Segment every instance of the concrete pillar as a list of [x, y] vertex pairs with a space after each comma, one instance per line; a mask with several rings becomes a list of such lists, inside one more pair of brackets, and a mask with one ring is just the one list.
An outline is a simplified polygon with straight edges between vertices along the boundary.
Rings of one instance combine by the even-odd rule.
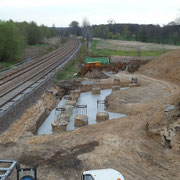
[[72, 101], [68, 101], [64, 104], [67, 105], [75, 106], [76, 105], [76, 101], [74, 101], [70, 100]]
[[116, 78], [115, 77], [113, 84], [119, 86], [120, 86], [120, 79]]
[[86, 115], [76, 115], [74, 118], [75, 127], [80, 127], [88, 125], [88, 116]]
[[109, 120], [109, 113], [107, 112], [98, 112], [96, 115], [96, 121], [99, 122], [107, 120]]

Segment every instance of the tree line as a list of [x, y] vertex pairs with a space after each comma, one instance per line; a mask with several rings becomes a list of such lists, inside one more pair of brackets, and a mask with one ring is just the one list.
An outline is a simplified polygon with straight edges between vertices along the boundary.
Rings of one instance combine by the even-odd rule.
[[92, 27], [93, 31], [93, 36], [105, 39], [110, 39], [131, 40], [154, 43], [166, 44], [170, 44], [179, 45], [180, 43], [180, 25], [167, 25], [162, 27], [158, 25], [151, 25], [153, 24], [148, 25], [130, 24], [108, 24], [106, 25], [96, 25]]
[[45, 37], [49, 38], [56, 35], [57, 33], [56, 29], [54, 26], [50, 28], [46, 26], [43, 25], [39, 26], [34, 22], [29, 22], [31, 23], [25, 22], [14, 22], [12, 20], [8, 21], [0, 21], [0, 62], [5, 61], [14, 61], [18, 60], [21, 56], [23, 48], [28, 45], [34, 45], [40, 43], [42, 43], [42, 41]]
[[[96, 25], [89, 26], [91, 36], [98, 38], [107, 39], [117, 39], [122, 40], [137, 41], [155, 43], [165, 44], [169, 44], [180, 45], [180, 24], [179, 24], [175, 22], [174, 21], [162, 27], [159, 25], [155, 25], [151, 24], [147, 25], [133, 24], [118, 24], [113, 21], [109, 21], [108, 24]], [[78, 36], [83, 34], [83, 27], [84, 26], [80, 27], [78, 22], [73, 20], [68, 28], [59, 28], [58, 30], [60, 34], [68, 36], [70, 34], [74, 34]]]

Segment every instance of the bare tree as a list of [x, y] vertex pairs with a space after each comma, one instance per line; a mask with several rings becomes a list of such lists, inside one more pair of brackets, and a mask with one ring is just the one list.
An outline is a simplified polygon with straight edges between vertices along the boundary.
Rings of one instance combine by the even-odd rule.
[[180, 17], [177, 17], [175, 20], [175, 24], [178, 25], [180, 25]]
[[115, 20], [114, 19], [110, 19], [106, 22], [109, 24], [116, 24]]
[[87, 18], [84, 18], [82, 24], [82, 34], [83, 38], [87, 41], [87, 51], [89, 48], [89, 41], [91, 41], [93, 36], [92, 35], [92, 30], [90, 24], [90, 23]]
[[174, 22], [176, 26], [177, 25], [180, 25], [180, 9], [179, 12], [177, 16], [177, 17]]

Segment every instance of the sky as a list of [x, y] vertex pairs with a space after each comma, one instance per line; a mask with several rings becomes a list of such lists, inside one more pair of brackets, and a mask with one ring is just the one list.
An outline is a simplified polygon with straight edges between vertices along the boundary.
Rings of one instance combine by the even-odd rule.
[[25, 21], [29, 22], [34, 21], [39, 25], [43, 24], [48, 26], [52, 26], [53, 24], [57, 27], [67, 27], [74, 20], [78, 21], [81, 26], [83, 18], [87, 18], [91, 25], [98, 24], [107, 24], [108, 19], [113, 19], [117, 23], [126, 23], [149, 24], [158, 24], [162, 25], [166, 24], [175, 19], [179, 15], [180, 17], [180, 0], [0, 0], [0, 20], [7, 20], [11, 19], [14, 21], [18, 21], [20, 22]]

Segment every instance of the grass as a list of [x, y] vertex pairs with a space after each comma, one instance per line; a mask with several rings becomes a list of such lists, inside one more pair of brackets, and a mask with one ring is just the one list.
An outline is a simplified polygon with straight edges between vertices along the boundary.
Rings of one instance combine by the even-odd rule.
[[81, 63], [84, 62], [84, 59], [87, 54], [86, 46], [85, 43], [82, 43], [82, 45], [76, 57], [77, 58], [72, 59], [65, 67], [64, 70], [60, 71], [57, 76], [56, 81], [57, 83], [62, 80], [66, 80], [75, 78], [79, 78], [78, 77], [73, 75], [81, 70]]
[[152, 56], [156, 57], [161, 55], [167, 52], [171, 51], [173, 50], [166, 50], [164, 49], [160, 50], [156, 50], [140, 51], [141, 52], [135, 51], [126, 51], [114, 49], [97, 49], [96, 47], [98, 43], [98, 40], [94, 40], [91, 46], [91, 51], [92, 55], [107, 56], [117, 55], [118, 56]]
[[70, 79], [75, 78], [77, 77], [72, 76], [80, 70], [79, 67], [80, 67], [78, 61], [78, 60], [79, 59], [75, 58], [71, 60], [66, 66], [64, 70], [58, 73], [57, 77], [57, 81]]
[[10, 68], [10, 67], [20, 63], [21, 62], [14, 61], [10, 61], [12, 62], [0, 62], [0, 72], [2, 69], [6, 69]]

